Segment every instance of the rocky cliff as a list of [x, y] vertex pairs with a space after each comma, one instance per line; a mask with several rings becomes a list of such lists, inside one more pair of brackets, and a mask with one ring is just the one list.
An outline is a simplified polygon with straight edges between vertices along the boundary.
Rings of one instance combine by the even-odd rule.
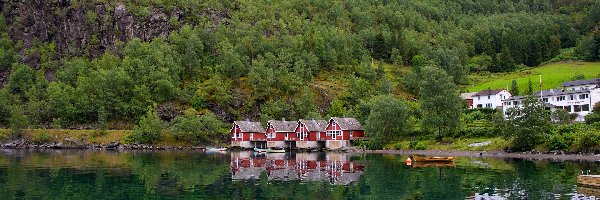
[[[67, 0], [48, 1], [44, 0], [29, 0], [25, 1], [2, 1], [0, 4], [9, 28], [9, 36], [14, 40], [22, 42], [23, 49], [29, 49], [37, 42], [55, 42], [57, 53], [62, 56], [77, 56], [86, 55], [92, 57], [96, 57], [107, 50], [116, 52], [117, 46], [136, 37], [146, 41], [158, 36], [166, 35], [175, 28], [170, 24], [170, 20], [179, 20], [181, 13], [176, 11], [168, 13], [160, 9], [154, 9], [146, 16], [135, 17], [129, 12], [124, 4], [107, 4], [93, 3], [74, 5]], [[35, 68], [39, 67], [37, 63], [39, 56], [34, 53], [28, 55], [21, 52], [21, 60]]]

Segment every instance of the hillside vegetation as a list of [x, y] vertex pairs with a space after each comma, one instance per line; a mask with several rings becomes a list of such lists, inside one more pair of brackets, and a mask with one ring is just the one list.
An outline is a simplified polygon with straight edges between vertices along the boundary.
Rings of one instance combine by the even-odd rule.
[[[460, 132], [461, 101], [458, 97], [458, 86], [470, 84], [469, 74], [509, 72], [558, 60], [600, 60], [600, 2], [594, 0], [566, 1], [515, 0], [503, 1], [440, 0], [352, 1], [300, 0], [296, 1], [248, 0], [225, 1], [93, 0], [89, 1], [0, 1], [0, 126], [10, 128], [16, 137], [23, 128], [86, 129], [133, 129], [130, 140], [147, 143], [160, 142], [160, 132], [167, 129], [176, 140], [198, 144], [226, 138], [228, 122], [247, 119], [265, 122], [270, 119], [326, 118], [330, 116], [350, 116], [358, 118], [377, 141], [388, 141], [403, 135], [445, 135]], [[372, 125], [392, 117], [415, 127], [379, 126]], [[570, 49], [569, 57], [561, 56], [564, 49]]]
[[559, 88], [562, 83], [576, 79], [583, 78], [587, 79], [598, 78], [600, 77], [600, 62], [561, 62], [557, 63], [549, 64], [538, 67], [521, 70], [513, 72], [490, 74], [474, 74], [470, 76], [471, 80], [473, 84], [465, 88], [465, 91], [474, 92], [489, 89], [506, 89], [507, 87], [511, 87], [512, 80], [517, 80], [519, 91], [526, 91], [529, 83], [529, 79], [531, 79], [534, 89], [535, 90], [539, 90], [539, 75], [542, 75], [542, 90]]

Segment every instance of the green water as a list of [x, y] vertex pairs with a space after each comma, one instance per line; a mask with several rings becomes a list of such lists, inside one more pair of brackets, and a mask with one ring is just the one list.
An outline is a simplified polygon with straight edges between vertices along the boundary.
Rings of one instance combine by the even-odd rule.
[[29, 151], [1, 150], [0, 155], [0, 199], [470, 199], [566, 199], [593, 198], [576, 185], [576, 176], [583, 170], [598, 174], [599, 164], [582, 162], [562, 162], [480, 158], [458, 158], [454, 164], [415, 167], [405, 165], [406, 156], [392, 155], [354, 155], [335, 153], [308, 153], [258, 155], [250, 152], [218, 153], [207, 153], [192, 151], [166, 152], [56, 151]]

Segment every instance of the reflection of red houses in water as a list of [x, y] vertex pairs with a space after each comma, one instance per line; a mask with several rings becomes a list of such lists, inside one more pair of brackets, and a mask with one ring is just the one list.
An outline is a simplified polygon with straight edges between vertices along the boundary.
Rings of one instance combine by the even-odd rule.
[[364, 166], [356, 162], [350, 161], [349, 156], [342, 154], [328, 154], [325, 159], [317, 159], [322, 154], [308, 153], [298, 153], [295, 158], [291, 158], [287, 157], [283, 154], [266, 154], [268, 156], [256, 157], [251, 156], [250, 153], [243, 153], [233, 152], [231, 160], [231, 165], [232, 179], [245, 180], [258, 179], [263, 172], [265, 172], [269, 180], [280, 181], [289, 181], [293, 180], [306, 181], [327, 181], [334, 184], [346, 185], [358, 180], [363, 172]]

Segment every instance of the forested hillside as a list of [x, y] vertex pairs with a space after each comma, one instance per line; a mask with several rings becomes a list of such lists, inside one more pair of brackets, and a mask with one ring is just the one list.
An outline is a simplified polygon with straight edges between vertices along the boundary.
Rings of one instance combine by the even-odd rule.
[[[437, 89], [447, 89], [449, 93], [459, 95], [456, 86], [469, 84], [468, 74], [474, 72], [508, 72], [519, 68], [534, 67], [551, 60], [575, 59], [592, 61], [600, 59], [600, 2], [592, 0], [569, 1], [531, 0], [482, 1], [470, 0], [451, 1], [443, 0], [330, 1], [322, 0], [273, 1], [268, 0], [248, 1], [185, 0], [181, 1], [149, 0], [136, 1], [122, 0], [47, 0], [18, 1], [4, 0], [0, 3], [1, 14], [0, 22], [0, 126], [26, 121], [30, 127], [97, 128], [104, 125], [110, 128], [131, 128], [149, 109], [156, 112], [163, 121], [170, 122], [179, 116], [202, 116], [201, 123], [217, 119], [224, 122], [242, 119], [252, 120], [314, 118], [329, 116], [355, 116], [364, 122], [372, 102], [382, 102], [378, 95], [393, 94], [397, 98], [413, 100], [423, 97], [420, 91], [437, 91], [424, 89], [422, 83], [449, 79], [451, 84]], [[411, 108], [434, 105], [408, 103]], [[184, 118], [175, 121], [185, 123]]]

